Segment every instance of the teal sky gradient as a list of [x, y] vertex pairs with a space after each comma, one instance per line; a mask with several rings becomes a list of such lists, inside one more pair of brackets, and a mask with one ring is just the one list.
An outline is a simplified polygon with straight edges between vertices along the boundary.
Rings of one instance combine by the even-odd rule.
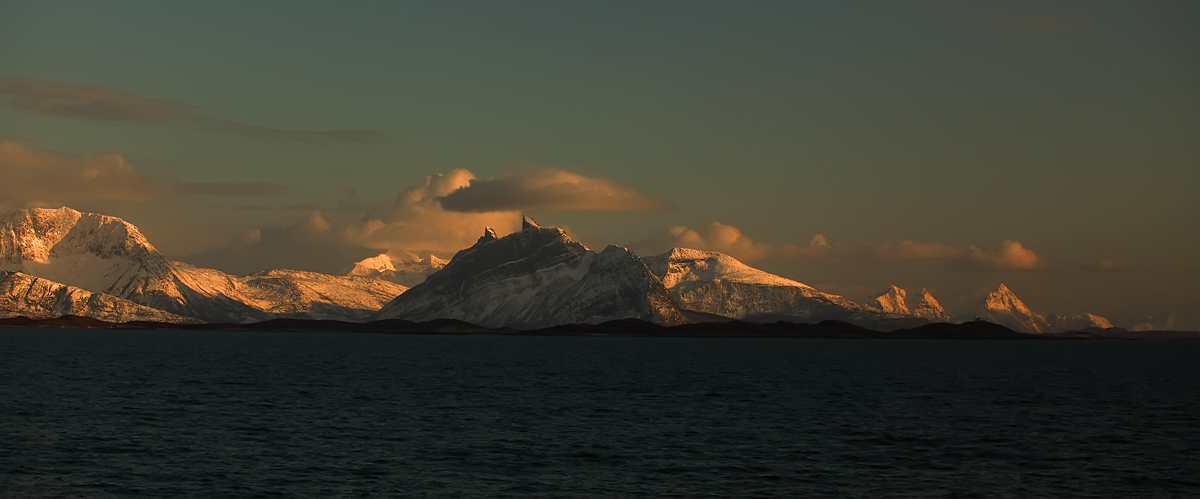
[[[0, 108], [0, 135], [27, 146], [73, 154], [120, 153], [142, 172], [175, 182], [269, 182], [288, 186], [286, 193], [261, 197], [196, 196], [144, 202], [82, 201], [71, 206], [117, 215], [137, 224], [167, 255], [184, 256], [222, 247], [243, 230], [290, 225], [303, 211], [236, 210], [237, 205], [318, 205], [331, 218], [355, 219], [363, 213], [332, 211], [353, 187], [357, 204], [384, 204], [426, 175], [464, 167], [483, 179], [545, 166], [610, 180], [680, 206], [677, 210], [642, 212], [534, 212], [545, 223], [569, 226], [587, 245], [634, 244], [659, 227], [720, 221], [763, 243], [805, 245], [816, 234], [851, 245], [910, 240], [963, 248], [1019, 241], [1050, 265], [1041, 272], [954, 272], [938, 261], [873, 266], [775, 257], [752, 264], [855, 299], [894, 283], [915, 291], [928, 286], [941, 300], [1005, 282], [1038, 311], [1066, 308], [1097, 313], [1128, 324], [1169, 317], [1200, 328], [1200, 99], [1200, 3], [1182, 2], [567, 2], [351, 2], [33, 2], [2, 0], [0, 4], [0, 75], [106, 87], [200, 107], [209, 115], [251, 125], [291, 130], [371, 129], [390, 137], [381, 144], [313, 144], [219, 133], [193, 122], [96, 122]], [[1078, 266], [1087, 259], [1109, 259], [1137, 268], [1129, 272], [1083, 273]]]

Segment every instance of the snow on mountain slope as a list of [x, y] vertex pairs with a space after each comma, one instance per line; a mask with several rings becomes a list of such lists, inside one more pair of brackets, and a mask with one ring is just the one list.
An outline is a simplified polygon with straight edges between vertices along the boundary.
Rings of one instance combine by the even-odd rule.
[[1088, 313], [1078, 313], [1067, 311], [1062, 311], [1052, 314], [1047, 318], [1054, 332], [1077, 331], [1092, 328], [1106, 329], [1114, 327], [1111, 323], [1103, 317]]
[[183, 317], [108, 295], [89, 291], [16, 272], [2, 271], [0, 275], [0, 318], [5, 318], [21, 316], [37, 319], [57, 318], [66, 315], [83, 316], [113, 322], [149, 321], [173, 323], [190, 323], [201, 322], [196, 319]]
[[610, 246], [600, 253], [592, 252], [557, 228], [542, 228], [526, 216], [523, 229], [499, 239], [489, 227], [475, 245], [457, 253], [445, 267], [383, 307], [377, 315], [378, 319], [398, 318], [415, 321], [451, 318], [486, 326], [502, 326], [531, 329], [563, 324], [598, 323], [616, 319], [637, 318], [665, 324], [679, 324], [687, 321], [661, 282], [636, 255], [626, 249]]
[[[92, 291], [129, 299], [135, 296], [151, 296], [168, 301], [178, 301], [183, 297], [170, 280], [171, 266], [135, 227], [115, 217], [79, 212], [64, 207], [56, 210], [40, 209], [8, 211], [0, 221], [0, 270], [16, 271]], [[132, 300], [147, 305], [143, 300]]]
[[820, 292], [807, 285], [750, 267], [725, 254], [682, 248], [675, 248], [666, 253], [644, 258], [648, 268], [661, 278], [682, 308], [688, 310], [738, 319], [756, 321], [769, 321], [784, 320], [800, 322], [816, 322], [828, 319], [834, 319], [878, 325], [895, 318], [840, 296]]
[[934, 322], [949, 322], [950, 318], [946, 313], [940, 304], [926, 289], [922, 289], [921, 300], [910, 310], [914, 317], [922, 318]]
[[447, 262], [431, 255], [423, 259], [412, 253], [409, 258], [394, 258], [385, 253], [355, 263], [354, 267], [347, 275], [381, 279], [402, 285], [406, 287], [411, 287], [424, 281], [428, 276], [444, 267]]
[[291, 271], [276, 275], [237, 277], [212, 269], [203, 269], [167, 260], [145, 238], [136, 227], [118, 218], [61, 208], [56, 210], [38, 209], [9, 211], [0, 218], [0, 270], [16, 271], [93, 292], [110, 295], [163, 311], [211, 322], [257, 322], [279, 316], [330, 319], [364, 317], [407, 289], [397, 284], [351, 277], [337, 277]]
[[876, 308], [885, 313], [905, 316], [910, 314], [905, 301], [906, 294], [905, 290], [893, 285], [888, 289], [875, 295], [868, 304]]
[[977, 318], [1004, 326], [1019, 332], [1034, 334], [1054, 333], [1092, 328], [1108, 329], [1113, 326], [1107, 319], [1093, 314], [1064, 311], [1057, 312], [1047, 317], [1032, 310], [1005, 285], [1001, 283], [996, 290], [988, 294], [981, 299], [979, 295], [962, 297], [957, 300], [959, 305], [955, 310], [966, 311], [954, 314], [956, 318], [965, 321]]
[[725, 254], [684, 248], [674, 248], [667, 253], [644, 258], [648, 267], [663, 279], [664, 285], [671, 289], [678, 288], [685, 289], [700, 286], [709, 281], [722, 280], [751, 284], [793, 287], [812, 290], [810, 286], [753, 268]]
[[275, 317], [304, 318], [317, 318], [348, 321], [364, 321], [387, 303], [408, 289], [402, 285], [378, 279], [356, 276], [334, 276], [313, 272], [290, 270], [269, 270], [237, 278], [239, 295], [242, 301]]
[[982, 305], [973, 315], [983, 320], [1005, 326], [1015, 331], [1033, 334], [1039, 334], [1051, 332], [1051, 327], [1043, 317], [1031, 310], [1008, 288], [1004, 284], [1000, 284], [997, 290], [992, 292], [986, 296]]

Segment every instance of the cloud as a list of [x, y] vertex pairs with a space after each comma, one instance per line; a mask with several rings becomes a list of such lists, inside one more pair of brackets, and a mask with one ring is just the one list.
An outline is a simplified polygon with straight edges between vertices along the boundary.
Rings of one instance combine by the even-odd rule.
[[0, 104], [21, 111], [59, 117], [108, 122], [117, 121], [137, 122], [184, 121], [200, 123], [220, 132], [278, 140], [288, 140], [309, 143], [360, 143], [386, 141], [386, 136], [380, 132], [369, 130], [295, 131], [255, 126], [208, 115], [201, 108], [181, 102], [143, 97], [117, 89], [80, 83], [60, 82], [26, 78], [0, 77]]
[[181, 195], [239, 196], [270, 196], [284, 193], [289, 189], [285, 186], [273, 183], [259, 182], [251, 183], [182, 183], [175, 186], [174, 192]]
[[779, 251], [779, 257], [786, 259], [819, 259], [837, 263], [859, 263], [869, 265], [889, 264], [925, 260], [940, 260], [954, 258], [963, 252], [958, 249], [941, 243], [921, 243], [905, 240], [898, 243], [886, 242], [877, 245], [865, 244], [854, 246], [842, 243], [831, 245], [823, 234], [816, 234], [807, 246], [783, 245]]
[[489, 225], [502, 235], [518, 229], [520, 225], [520, 212], [498, 208], [484, 212], [462, 212], [446, 210], [442, 201], [448, 195], [470, 185], [476, 177], [467, 169], [456, 169], [448, 173], [425, 176], [423, 181], [400, 192], [391, 207], [370, 213], [357, 225], [348, 229], [366, 246], [375, 248], [398, 249], [414, 252], [452, 253], [472, 245]]
[[442, 206], [447, 210], [457, 212], [544, 211], [650, 211], [676, 208], [672, 203], [642, 195], [633, 189], [606, 179], [585, 176], [559, 169], [551, 168], [518, 173], [487, 180], [473, 179], [467, 184], [439, 198]]
[[145, 201], [169, 194], [227, 196], [269, 196], [285, 192], [288, 187], [271, 183], [173, 183], [147, 175], [136, 168], [122, 155], [113, 153], [102, 153], [90, 155], [77, 155], [34, 148], [14, 141], [0, 141], [0, 208], [50, 206], [90, 200]]
[[962, 256], [950, 260], [949, 264], [953, 270], [962, 272], [1008, 270], [1026, 271], [1041, 270], [1045, 268], [1045, 263], [1039, 259], [1035, 252], [1025, 247], [1019, 242], [1010, 240], [1005, 240], [999, 249], [970, 246]]
[[347, 272], [355, 261], [378, 254], [379, 251], [348, 243], [341, 238], [337, 226], [318, 211], [311, 211], [299, 217], [290, 225], [282, 227], [267, 227], [245, 231], [235, 235], [227, 246], [185, 256], [181, 260], [194, 265], [219, 269], [233, 274], [244, 275], [264, 270], [280, 268], [313, 271], [334, 274]]
[[60, 153], [25, 146], [14, 141], [0, 141], [0, 205], [7, 208], [42, 206], [87, 200], [107, 200], [144, 201], [167, 193], [171, 189], [167, 183], [139, 172], [122, 155], [109, 153], [84, 156]]
[[699, 231], [683, 226], [673, 226], [654, 230], [643, 240], [632, 245], [635, 250], [647, 255], [661, 253], [676, 247], [681, 247], [722, 252], [744, 261], [755, 261], [773, 256], [777, 251], [768, 244], [757, 242], [746, 236], [735, 227], [714, 221], [706, 225]]
[[1093, 260], [1088, 259], [1082, 262], [1080, 266], [1080, 270], [1090, 272], [1118, 272], [1136, 270], [1133, 265], [1119, 263], [1112, 260], [1105, 259]]
[[[348, 272], [355, 262], [380, 253], [425, 255], [434, 254], [445, 259], [475, 243], [487, 227], [493, 227], [501, 236], [516, 230], [520, 227], [520, 213], [515, 211], [465, 213], [445, 210], [438, 199], [469, 184], [475, 175], [464, 169], [457, 169], [447, 173], [426, 176], [421, 182], [400, 191], [390, 206], [377, 206], [366, 208], [358, 219], [336, 219], [331, 211], [309, 210], [289, 225], [281, 227], [265, 227], [237, 235], [228, 246], [187, 256], [184, 260], [197, 265], [208, 266], [239, 274], [286, 266], [292, 268], [330, 273]], [[241, 209], [276, 209], [250, 205]], [[303, 209], [301, 205], [290, 209]]]
[[817, 260], [835, 264], [852, 264], [873, 266], [922, 261], [943, 261], [953, 270], [961, 272], [984, 271], [1038, 270], [1046, 267], [1034, 252], [1015, 241], [1005, 241], [999, 249], [982, 248], [971, 246], [965, 250], [941, 243], [921, 243], [905, 240], [898, 243], [890, 242], [854, 245], [842, 243], [830, 243], [824, 234], [817, 234], [805, 245], [786, 244], [777, 246], [755, 241], [735, 227], [713, 221], [698, 231], [684, 226], [673, 226], [654, 230], [646, 238], [631, 245], [638, 252], [646, 255], [662, 253], [674, 247], [681, 247], [722, 252], [744, 261], [765, 260]]

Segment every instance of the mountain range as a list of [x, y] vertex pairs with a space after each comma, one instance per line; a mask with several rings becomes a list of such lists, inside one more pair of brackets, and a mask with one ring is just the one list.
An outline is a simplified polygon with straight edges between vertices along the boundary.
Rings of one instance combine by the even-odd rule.
[[[4, 270], [5, 307], [1, 312], [9, 316], [34, 314], [38, 306], [62, 291], [47, 285], [21, 287], [27, 276], [101, 295], [89, 299], [110, 302], [111, 297], [179, 316], [207, 322], [255, 322], [281, 317], [318, 319], [363, 320], [408, 288], [385, 280], [356, 276], [335, 276], [295, 270], [271, 270], [244, 276], [233, 276], [220, 271], [170, 261], [151, 245], [135, 226], [115, 217], [79, 212], [65, 207], [58, 209], [11, 210], [0, 219], [0, 270]], [[77, 314], [99, 318], [99, 312]], [[13, 295], [23, 288], [31, 294]], [[129, 321], [139, 316], [130, 310]]]
[[175, 323], [251, 323], [284, 318], [359, 322], [395, 319], [420, 322], [451, 318], [482, 326], [531, 330], [571, 324], [599, 324], [622, 319], [636, 319], [667, 326], [734, 320], [753, 323], [842, 321], [881, 331], [911, 328], [932, 322], [984, 320], [1027, 334], [1112, 327], [1106, 319], [1095, 315], [1060, 312], [1046, 316], [1033, 312], [1003, 284], [960, 314], [949, 315], [927, 290], [912, 296], [894, 285], [863, 304], [754, 268], [722, 253], [680, 248], [646, 258], [614, 245], [595, 253], [557, 228], [542, 227], [526, 216], [519, 231], [500, 237], [488, 227], [474, 245], [458, 252], [449, 260], [383, 254], [357, 262], [348, 275], [338, 276], [278, 268], [240, 277], [167, 259], [133, 225], [114, 217], [63, 208], [11, 210], [0, 219], [0, 317], [49, 318], [74, 314], [112, 322], [149, 321]]

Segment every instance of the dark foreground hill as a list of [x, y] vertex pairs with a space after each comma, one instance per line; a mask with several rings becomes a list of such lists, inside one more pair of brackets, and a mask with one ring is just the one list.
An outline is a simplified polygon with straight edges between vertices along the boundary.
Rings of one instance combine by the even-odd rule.
[[984, 321], [973, 321], [960, 324], [936, 323], [888, 332], [878, 331], [841, 321], [829, 320], [813, 324], [782, 322], [763, 324], [738, 321], [695, 323], [667, 326], [636, 319], [625, 319], [596, 324], [572, 324], [525, 331], [508, 328], [491, 328], [451, 319], [416, 322], [394, 319], [362, 323], [328, 320], [279, 319], [247, 324], [179, 324], [159, 322], [136, 322], [116, 323], [78, 316], [65, 316], [51, 319], [32, 319], [24, 317], [0, 319], [0, 327], [157, 330], [266, 331], [289, 332], [363, 332], [405, 334], [486, 334], [564, 336], [726, 337], [833, 338], [924, 339], [1078, 339], [1101, 338], [1130, 339], [1175, 339], [1200, 338], [1200, 332], [1172, 331], [1131, 332], [1120, 328], [1083, 330], [1059, 334], [1026, 334]]

